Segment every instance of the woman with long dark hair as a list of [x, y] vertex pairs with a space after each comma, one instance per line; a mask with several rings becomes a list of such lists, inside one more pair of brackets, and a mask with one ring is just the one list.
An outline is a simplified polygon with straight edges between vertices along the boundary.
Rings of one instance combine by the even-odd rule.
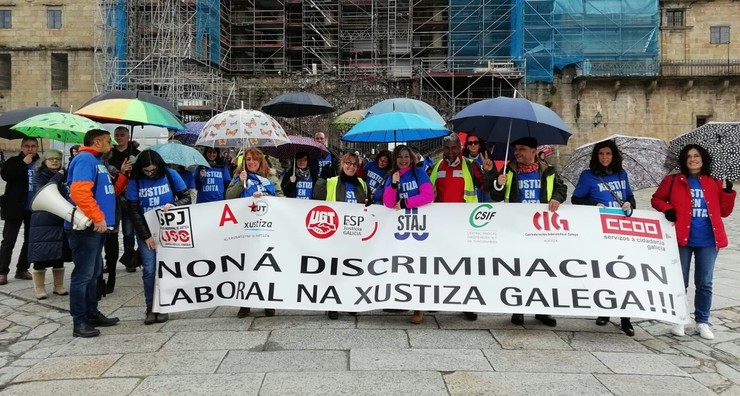
[[381, 203], [384, 184], [385, 179], [388, 175], [392, 167], [392, 153], [388, 150], [380, 150], [373, 161], [369, 161], [364, 167], [366, 175], [364, 179], [371, 193], [371, 197], [373, 202]]
[[[578, 205], [592, 205], [602, 207], [608, 207], [621, 208], [625, 213], [631, 215], [631, 211], [636, 208], [636, 204], [626, 171], [622, 168], [622, 156], [615, 142], [611, 140], [606, 140], [595, 144], [592, 151], [589, 168], [582, 172], [577, 183], [571, 199], [572, 203]], [[621, 317], [621, 327], [623, 332], [629, 336], [634, 336], [634, 329], [629, 317]], [[610, 317], [599, 317], [595, 320], [597, 325], [604, 326], [609, 322]]]
[[145, 213], [152, 210], [161, 209], [165, 212], [175, 206], [187, 205], [192, 202], [186, 186], [182, 179], [175, 170], [169, 168], [157, 151], [145, 150], [138, 155], [132, 170], [132, 174], [126, 192], [127, 207], [136, 232], [139, 256], [141, 261], [146, 309], [144, 324], [148, 325], [157, 322], [164, 322], [168, 320], [168, 315], [153, 312], [152, 308], [156, 262], [156, 241], [144, 218]]
[[[719, 249], [728, 246], [728, 238], [721, 218], [729, 216], [733, 212], [736, 193], [732, 188], [732, 182], [714, 178], [710, 175], [711, 158], [706, 149], [699, 145], [689, 144], [682, 149], [679, 155], [680, 173], [666, 176], [651, 198], [653, 208], [663, 213], [668, 221], [674, 222], [685, 287], [688, 289], [691, 258], [694, 257], [694, 272], [695, 294], [694, 301], [696, 329], [701, 337], [707, 339], [714, 339], [714, 335], [709, 326], [709, 319], [712, 300], [712, 286], [714, 266]], [[672, 329], [672, 333], [677, 336], [685, 336], [684, 324], [676, 324]]]

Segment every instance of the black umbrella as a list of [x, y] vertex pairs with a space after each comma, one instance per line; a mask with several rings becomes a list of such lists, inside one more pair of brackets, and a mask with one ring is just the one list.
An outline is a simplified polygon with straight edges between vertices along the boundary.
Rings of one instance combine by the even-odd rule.
[[37, 115], [55, 112], [67, 112], [59, 107], [29, 107], [7, 111], [0, 116], [0, 138], [11, 139], [21, 139], [28, 136], [20, 132], [9, 129], [14, 125], [26, 119]]
[[671, 154], [677, 158], [682, 148], [688, 144], [696, 144], [705, 148], [709, 153], [711, 157], [711, 175], [716, 178], [734, 181], [740, 179], [740, 122], [710, 122], [692, 131], [677, 137], [670, 141], [669, 148]]
[[140, 91], [118, 90], [106, 92], [97, 95], [86, 102], [82, 107], [84, 107], [90, 104], [104, 100], [111, 99], [137, 99], [160, 106], [167, 110], [179, 118], [181, 117], [176, 108], [168, 101], [158, 96], [145, 92]]
[[274, 98], [262, 106], [262, 111], [270, 115], [292, 118], [325, 114], [334, 112], [335, 108], [330, 105], [326, 100], [316, 94], [305, 92], [289, 92]]

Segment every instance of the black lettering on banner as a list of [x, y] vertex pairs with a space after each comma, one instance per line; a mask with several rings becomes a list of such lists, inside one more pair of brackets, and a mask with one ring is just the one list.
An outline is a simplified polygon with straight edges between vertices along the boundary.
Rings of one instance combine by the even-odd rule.
[[328, 300], [334, 300], [334, 303], [341, 304], [341, 300], [335, 287], [333, 286], [329, 286], [325, 289], [321, 295], [321, 300], [318, 299], [319, 295], [319, 286], [313, 284], [310, 291], [304, 284], [299, 284], [297, 293], [297, 302], [303, 302], [303, 297], [307, 298], [309, 302], [314, 303], [318, 302], [323, 303]]
[[[282, 272], [275, 259], [271, 252], [275, 247], [268, 247], [266, 251], [259, 260], [253, 271], [259, 270], [259, 267], [263, 266], [272, 267], [275, 272]], [[265, 264], [265, 263], [269, 261], [269, 264]]]
[[[387, 283], [364, 287], [354, 287], [359, 295], [353, 305], [380, 303], [385, 302], [411, 302], [456, 305], [464, 305], [476, 300], [481, 305], [487, 305], [479, 289], [474, 286], [464, 288], [457, 285], [441, 285], [409, 284], [405, 283], [395, 284]], [[459, 295], [461, 291], [464, 296]]]

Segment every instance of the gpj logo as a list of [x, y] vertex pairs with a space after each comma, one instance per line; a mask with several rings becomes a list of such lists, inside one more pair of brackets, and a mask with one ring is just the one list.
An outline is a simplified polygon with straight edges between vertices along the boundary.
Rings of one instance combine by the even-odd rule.
[[255, 214], [258, 216], [263, 216], [267, 213], [269, 208], [267, 203], [266, 201], [261, 199], [258, 199], [254, 201], [248, 206], [250, 208], [250, 212]]
[[418, 241], [422, 241], [428, 238], [429, 234], [426, 230], [426, 215], [418, 215], [418, 208], [407, 208], [404, 215], [398, 216], [398, 225], [397, 230], [399, 231], [393, 234], [397, 240], [406, 240], [409, 236]]
[[305, 222], [308, 232], [313, 236], [320, 239], [324, 239], [332, 236], [337, 231], [339, 224], [338, 214], [329, 206], [321, 205], [316, 207], [315, 207], [308, 212]]
[[534, 227], [539, 231], [569, 231], [569, 225], [567, 220], [562, 218], [555, 212], [544, 211], [535, 213], [532, 220]]
[[484, 227], [490, 223], [493, 219], [496, 214], [493, 210], [493, 206], [489, 204], [481, 204], [471, 212], [469, 219], [469, 223], [472, 227], [476, 228], [480, 228]]

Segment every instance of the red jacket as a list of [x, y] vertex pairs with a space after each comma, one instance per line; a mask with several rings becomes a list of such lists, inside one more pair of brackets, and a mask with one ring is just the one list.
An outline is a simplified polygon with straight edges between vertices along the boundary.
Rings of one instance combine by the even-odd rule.
[[[652, 207], [660, 212], [664, 212], [675, 208], [676, 214], [675, 228], [679, 246], [685, 246], [688, 242], [692, 213], [692, 200], [689, 183], [686, 175], [680, 174], [666, 176], [652, 197], [651, 202]], [[714, 232], [717, 248], [722, 248], [728, 246], [728, 241], [723, 222], [721, 218], [729, 216], [733, 211], [736, 194], [734, 190], [728, 193], [722, 190], [723, 181], [709, 176], [701, 175], [699, 179], [701, 183], [710, 219]]]

